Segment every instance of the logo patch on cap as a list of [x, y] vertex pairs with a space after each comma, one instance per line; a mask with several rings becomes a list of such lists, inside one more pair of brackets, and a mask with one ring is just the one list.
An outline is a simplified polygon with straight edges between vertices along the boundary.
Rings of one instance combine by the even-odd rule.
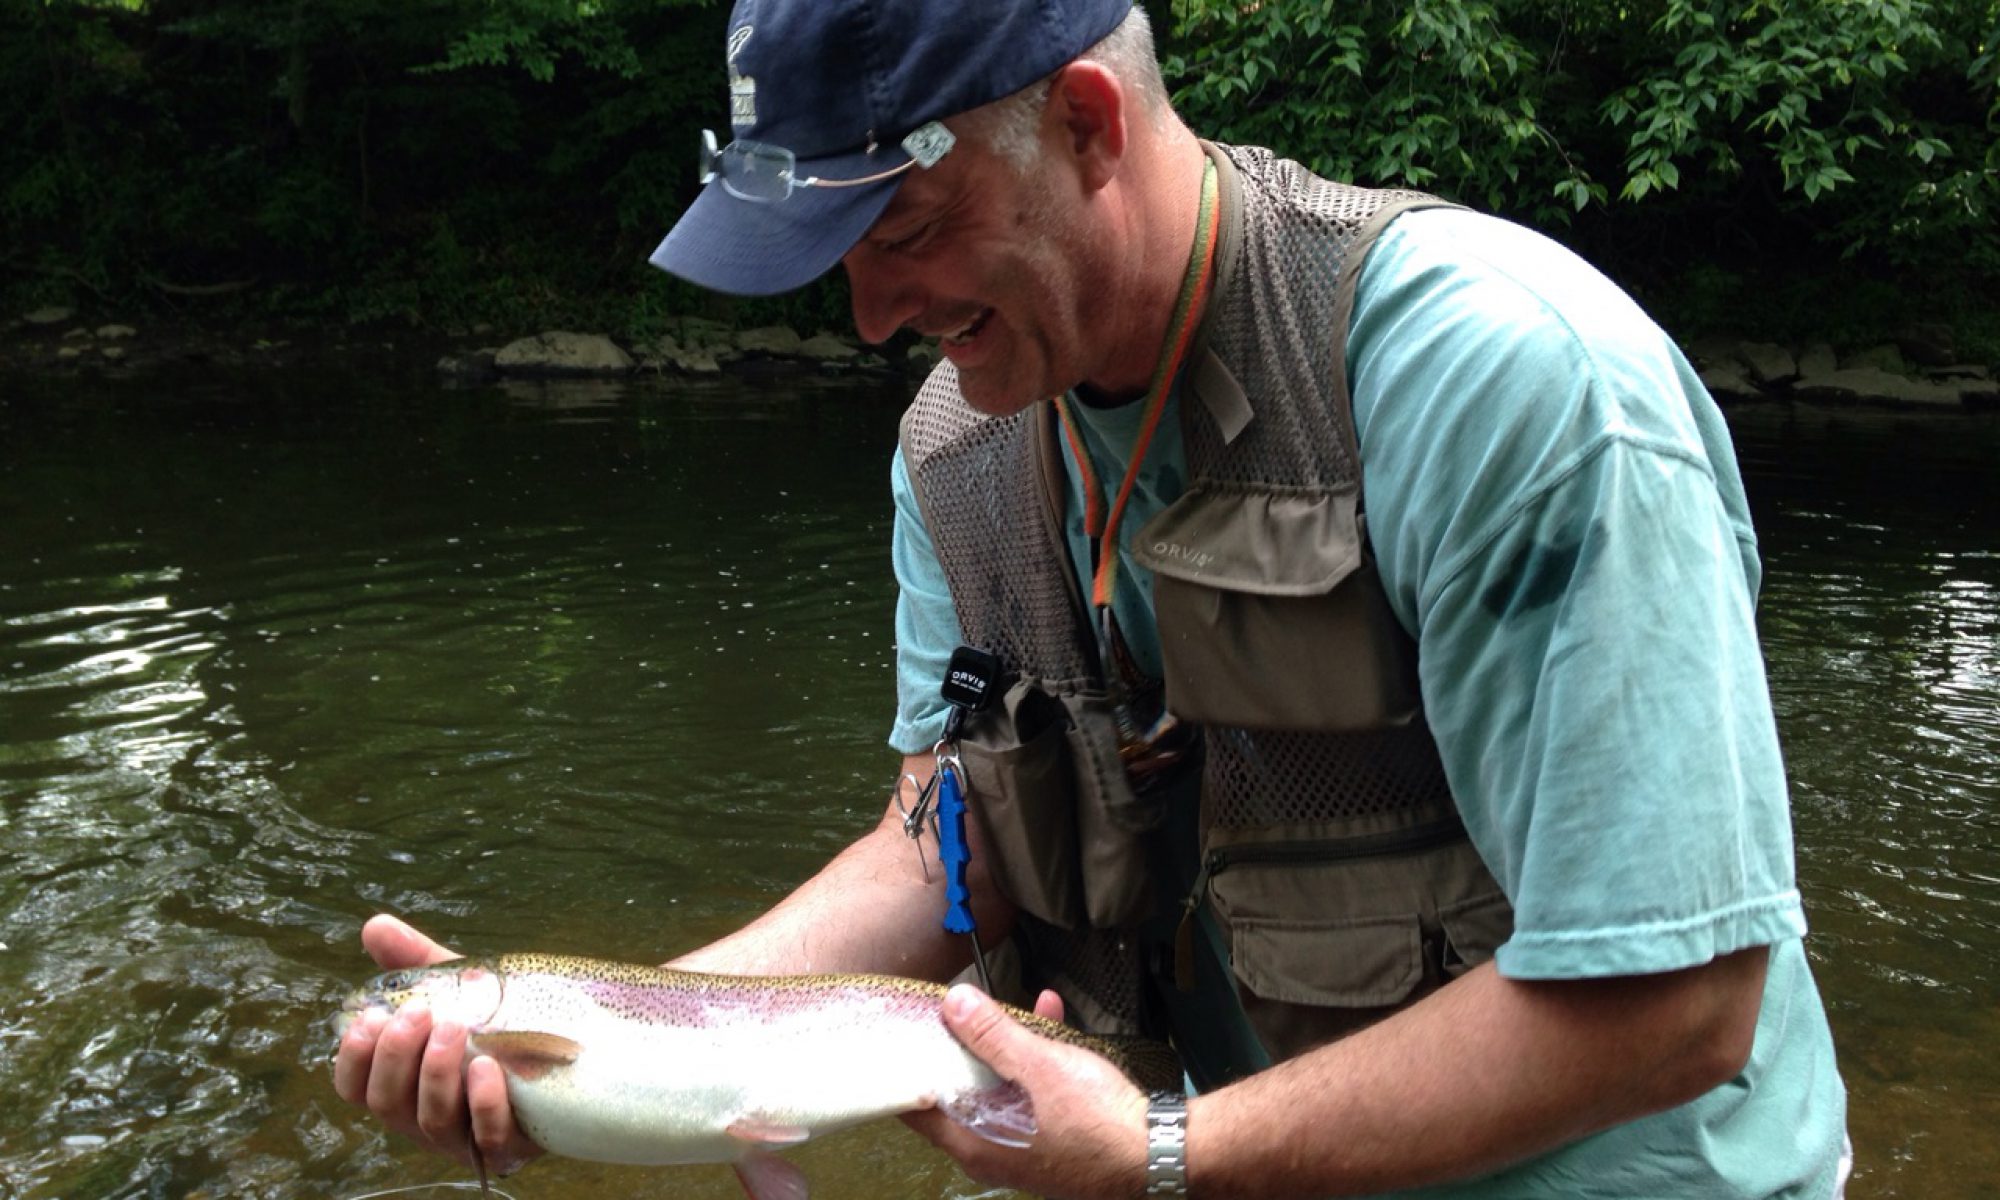
[[940, 122], [932, 121], [918, 128], [904, 138], [901, 145], [923, 168], [928, 169], [935, 166], [955, 144], [955, 136]]
[[729, 68], [729, 88], [732, 126], [741, 132], [756, 125], [755, 78], [738, 74], [734, 65], [738, 56], [753, 34], [755, 28], [746, 24], [732, 31], [728, 40], [726, 58]]

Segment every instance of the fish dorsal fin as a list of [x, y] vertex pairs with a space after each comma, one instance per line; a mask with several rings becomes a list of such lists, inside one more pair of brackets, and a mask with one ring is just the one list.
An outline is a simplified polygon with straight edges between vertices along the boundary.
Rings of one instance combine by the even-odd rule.
[[753, 1149], [734, 1165], [740, 1183], [750, 1200], [808, 1200], [808, 1187], [803, 1172], [795, 1165], [775, 1155]]
[[584, 1049], [580, 1043], [558, 1034], [533, 1031], [493, 1031], [470, 1035], [468, 1042], [474, 1051], [492, 1057], [507, 1074], [531, 1081], [538, 1079], [552, 1069], [574, 1063]]
[[780, 1122], [760, 1114], [746, 1114], [738, 1117], [727, 1126], [726, 1131], [729, 1136], [739, 1141], [759, 1146], [789, 1146], [804, 1142], [813, 1135], [809, 1128], [790, 1123]]

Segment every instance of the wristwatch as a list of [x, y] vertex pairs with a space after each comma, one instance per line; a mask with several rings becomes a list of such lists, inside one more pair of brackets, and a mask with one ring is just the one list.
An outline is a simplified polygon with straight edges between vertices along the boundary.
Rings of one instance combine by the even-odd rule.
[[1145, 1196], [1183, 1196], [1189, 1193], [1185, 1150], [1187, 1107], [1185, 1095], [1178, 1092], [1162, 1091], [1151, 1094], [1147, 1116], [1148, 1146]]

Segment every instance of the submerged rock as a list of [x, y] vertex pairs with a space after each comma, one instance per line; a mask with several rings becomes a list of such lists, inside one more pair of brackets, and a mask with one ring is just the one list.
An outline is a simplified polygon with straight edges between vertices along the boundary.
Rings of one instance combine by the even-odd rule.
[[497, 350], [488, 347], [476, 350], [441, 357], [436, 365], [437, 374], [447, 379], [463, 382], [487, 382], [499, 377], [500, 372], [496, 364]]
[[606, 336], [562, 331], [547, 331], [533, 337], [517, 340], [500, 349], [495, 355], [494, 364], [504, 374], [522, 376], [603, 376], [628, 374], [634, 369], [633, 359]]
[[735, 335], [735, 344], [738, 349], [746, 353], [764, 354], [776, 357], [789, 357], [797, 354], [803, 341], [797, 332], [787, 327], [774, 325], [745, 330]]
[[1726, 361], [1703, 367], [1699, 372], [1699, 377], [1706, 390], [1720, 403], [1726, 403], [1763, 399], [1763, 393], [1749, 377], [1744, 365], [1737, 361]]
[[1898, 407], [1959, 409], [1965, 406], [1958, 382], [1944, 383], [1912, 378], [1871, 367], [1837, 370], [1800, 379], [1793, 393], [1803, 399], [1882, 404]]
[[68, 307], [46, 306], [23, 315], [22, 319], [29, 325], [40, 326], [48, 326], [64, 323], [72, 318], [74, 310]]
[[716, 355], [709, 346], [690, 341], [684, 341], [672, 334], [662, 334], [650, 342], [635, 347], [640, 365], [655, 370], [671, 370], [689, 374], [717, 374], [722, 367]]
[[824, 362], [856, 359], [861, 353], [858, 347], [834, 335], [822, 333], [804, 341], [796, 348], [799, 356]]
[[1841, 364], [1843, 369], [1873, 369], [1897, 375], [1908, 375], [1909, 371], [1901, 349], [1894, 344], [1882, 344], [1857, 351], [1844, 359]]
[[1834, 351], [1830, 345], [1823, 343], [1817, 343], [1807, 347], [1799, 356], [1797, 364], [1798, 374], [1802, 382], [1820, 376], [1830, 374], [1838, 369], [1838, 362]]
[[1775, 343], [1745, 342], [1739, 345], [1739, 352], [1752, 380], [1763, 386], [1776, 386], [1786, 384], [1797, 378], [1800, 373], [1797, 361], [1788, 349]]

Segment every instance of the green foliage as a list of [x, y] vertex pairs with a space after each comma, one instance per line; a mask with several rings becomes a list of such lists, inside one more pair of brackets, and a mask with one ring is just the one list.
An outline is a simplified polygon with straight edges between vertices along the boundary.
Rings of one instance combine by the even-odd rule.
[[[829, 328], [846, 324], [838, 279], [779, 300], [740, 302], [704, 294], [645, 266], [644, 258], [693, 194], [693, 136], [722, 119], [722, 0], [23, 0], [0, 10], [0, 289], [11, 304], [89, 300], [122, 307], [238, 305], [244, 314], [440, 325], [573, 320], [640, 336], [659, 314], [690, 312]], [[1149, 0], [1180, 109], [1205, 136], [1269, 145], [1339, 178], [1424, 188], [1560, 232], [1645, 295], [1724, 307], [1877, 294], [1835, 278], [1917, 282], [1906, 294], [1990, 290], [2000, 278], [2000, 1], [1974, 0]]]
[[96, 298], [125, 307], [189, 303], [187, 289], [246, 282], [233, 301], [309, 317], [446, 323], [616, 311], [651, 282], [643, 259], [693, 193], [695, 130], [714, 123], [724, 100], [720, 53], [727, 0], [389, 0], [38, 0], [0, 6], [0, 113], [11, 133], [0, 145], [0, 286], [18, 303]]
[[541, 84], [553, 81], [560, 60], [572, 57], [585, 67], [630, 79], [639, 76], [643, 70], [612, 5], [574, 0], [498, 0], [482, 8], [472, 25], [453, 40], [443, 61], [430, 69], [453, 70], [475, 66], [516, 67]]
[[1243, 3], [1226, 0], [1176, 0], [1173, 45], [1163, 57], [1164, 71], [1179, 84], [1175, 100], [1197, 128], [1222, 139], [1270, 144], [1334, 177], [1376, 184], [1425, 188], [1492, 208], [1519, 211], [1551, 221], [1604, 195], [1604, 190], [1570, 154], [1544, 112], [1568, 76], [1559, 54], [1548, 51], [1554, 20], [1538, 16], [1549, 6], [1501, 0], [1414, 0], [1400, 4], [1302, 0]]
[[1535, 0], [1174, 0], [1174, 28], [1165, 65], [1190, 124], [1219, 138], [1271, 145], [1341, 179], [1423, 188], [1553, 229], [1575, 226], [1572, 237], [1648, 273], [1673, 274], [1671, 255], [1696, 256], [1728, 269], [1771, 272], [1790, 260], [1858, 256], [1879, 269], [2000, 280], [2000, 5], [1988, 0], [1580, 0], [1554, 6]]

